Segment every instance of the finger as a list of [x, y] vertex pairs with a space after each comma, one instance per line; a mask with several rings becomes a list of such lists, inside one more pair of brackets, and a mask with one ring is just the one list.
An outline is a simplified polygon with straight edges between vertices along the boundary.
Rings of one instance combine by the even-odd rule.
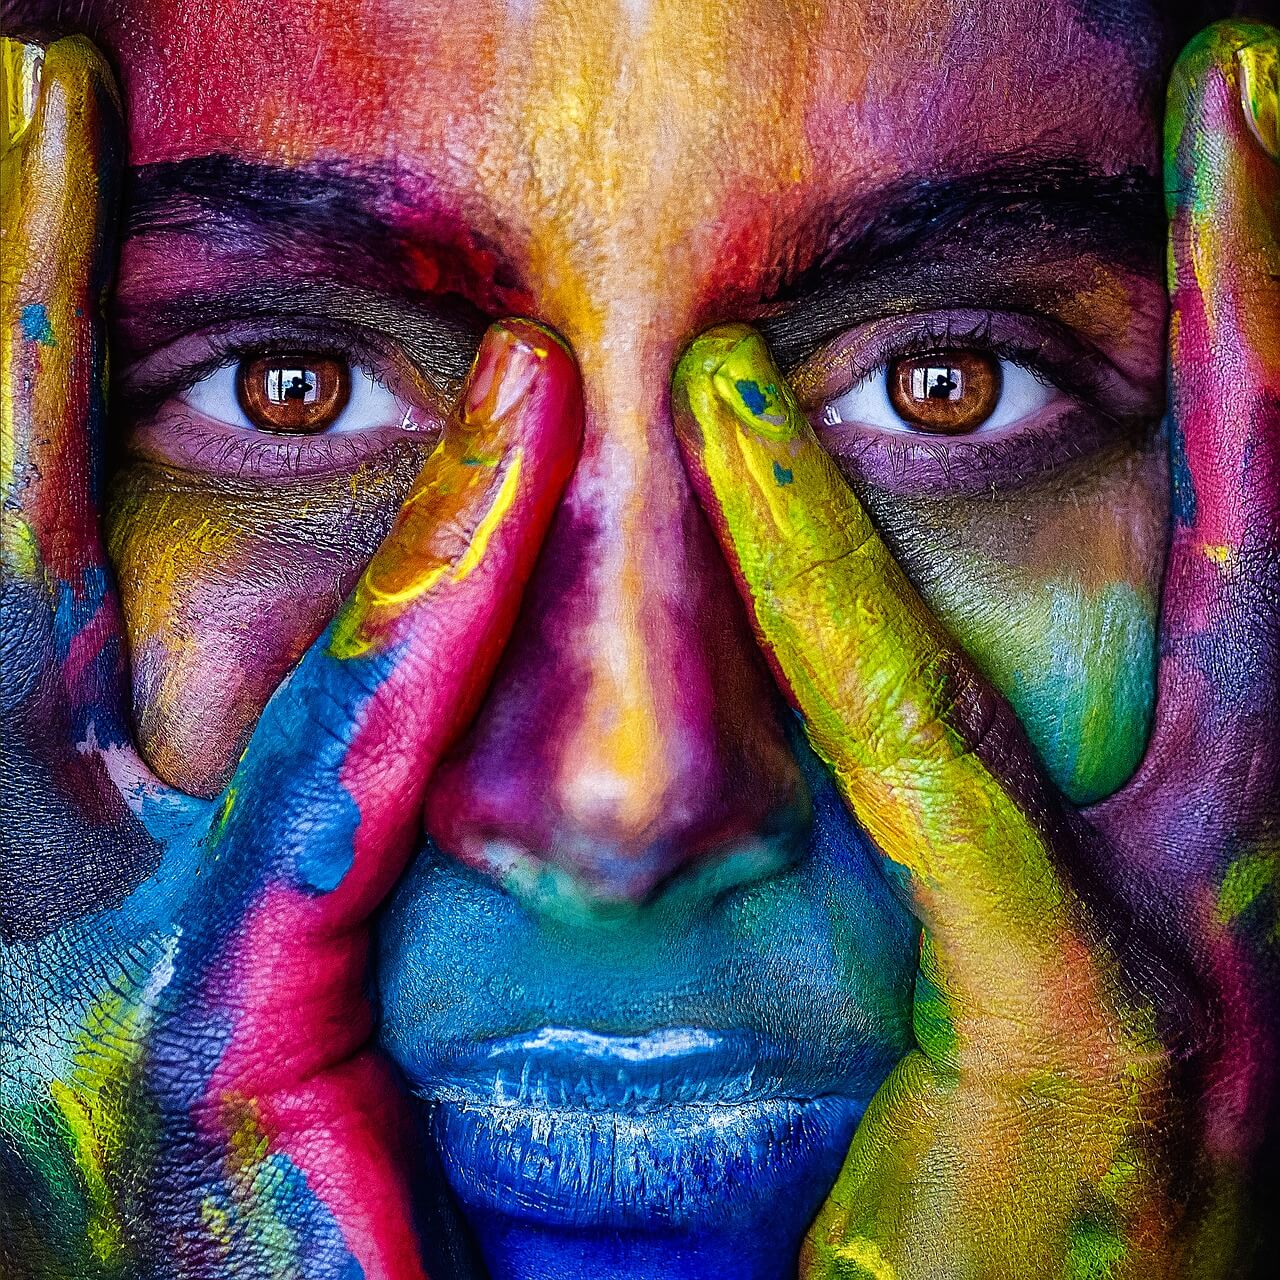
[[[154, 865], [157, 850], [125, 807], [99, 748], [125, 746], [121, 632], [98, 526], [105, 359], [101, 302], [111, 263], [111, 220], [120, 155], [120, 112], [106, 67], [87, 41], [74, 37], [48, 46], [0, 39], [0, 97], [6, 108], [0, 155], [0, 610], [0, 766], [11, 802], [0, 832], [0, 860], [11, 872], [0, 927], [8, 937], [36, 937], [115, 900]], [[136, 759], [122, 750], [116, 761]]]
[[679, 365], [672, 394], [677, 430], [690, 474], [739, 583], [762, 647], [861, 824], [897, 870], [932, 938], [941, 982], [953, 997], [984, 991], [1042, 1028], [1045, 993], [1062, 979], [1062, 956], [1079, 950], [1062, 883], [1055, 871], [1046, 836], [1056, 810], [1022, 730], [1007, 703], [981, 679], [924, 605], [808, 425], [757, 334], [730, 325], [698, 338]]
[[1173, 533], [1164, 590], [1158, 706], [1152, 743], [1133, 791], [1137, 805], [1172, 817], [1179, 844], [1210, 815], [1216, 820], [1246, 814], [1260, 798], [1275, 803], [1274, 725], [1280, 690], [1280, 31], [1256, 24], [1223, 23], [1202, 34], [1183, 54], [1170, 85], [1166, 137], [1171, 306], [1170, 354], [1174, 489]]
[[297, 898], [298, 923], [317, 933], [341, 932], [360, 923], [392, 884], [418, 835], [425, 784], [438, 757], [473, 714], [513, 623], [528, 576], [577, 455], [583, 418], [577, 366], [560, 341], [533, 322], [516, 320], [493, 326], [486, 336], [459, 406], [381, 547], [338, 615], [270, 702], [227, 793], [223, 819], [228, 840], [243, 837], [276, 853], [276, 873]]
[[[913, 1012], [917, 1045], [885, 1082], [860, 1124], [841, 1175], [807, 1242], [802, 1274], [813, 1264], [880, 1274], [929, 1274], [939, 1262], [980, 1253], [995, 1217], [1020, 1223], [1017, 1233], [998, 1235], [1013, 1274], [1042, 1275], [1044, 1242], [1059, 1240], [1081, 1194], [1128, 1154], [1136, 1119], [1135, 1064], [1149, 1048], [1150, 1013], [1129, 1005], [1115, 963], [1058, 868], [1075, 845], [1010, 707], [981, 680], [920, 599], [803, 417], [757, 334], [733, 325], [698, 338], [680, 364], [673, 388], [673, 410], [687, 469], [734, 572], [763, 648], [858, 820], [901, 875], [925, 930]], [[1029, 1117], [1026, 1142], [1010, 1144], [1011, 1117]], [[914, 1221], [936, 1229], [931, 1234], [902, 1229]]]
[[3, 41], [6, 114], [3, 193], [3, 302], [0, 306], [0, 445], [0, 546], [6, 583], [6, 646], [15, 650], [8, 697], [23, 705], [45, 735], [57, 727], [49, 716], [51, 701], [60, 702], [81, 741], [92, 717], [97, 742], [119, 735], [119, 623], [98, 527], [106, 355], [101, 306], [112, 262], [112, 230], [121, 141], [119, 106], [107, 67], [89, 42], [76, 36], [42, 47], [14, 40]]

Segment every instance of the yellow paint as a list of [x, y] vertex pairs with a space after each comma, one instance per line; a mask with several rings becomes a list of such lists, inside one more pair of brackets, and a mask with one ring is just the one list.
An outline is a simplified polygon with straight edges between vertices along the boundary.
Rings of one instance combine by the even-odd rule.
[[866, 1280], [896, 1280], [897, 1274], [893, 1265], [885, 1257], [879, 1245], [869, 1239], [858, 1237], [841, 1243], [832, 1251], [834, 1257], [839, 1263], [857, 1265], [865, 1274]]
[[1205, 544], [1203, 550], [1206, 557], [1218, 565], [1226, 565], [1232, 556], [1232, 549], [1226, 545], [1217, 545]]
[[454, 582], [462, 581], [472, 572], [482, 559], [492, 535], [513, 503], [522, 467], [523, 450], [518, 448], [512, 452], [511, 460], [494, 501], [478, 525], [465, 552], [451, 568], [448, 562], [431, 566], [410, 581], [406, 586], [391, 590], [380, 588], [370, 573], [359, 592], [373, 604], [383, 606], [405, 604], [427, 593], [446, 575]]
[[211, 1198], [207, 1196], [202, 1200], [200, 1213], [202, 1225], [207, 1235], [224, 1250], [228, 1250], [233, 1242], [230, 1215]]
[[44, 52], [40, 46], [9, 38], [0, 38], [0, 76], [4, 77], [0, 95], [4, 111], [4, 128], [0, 143], [6, 152], [20, 142], [31, 122], [35, 112]]
[[84, 1184], [90, 1215], [87, 1229], [89, 1242], [95, 1257], [105, 1265], [123, 1262], [124, 1236], [108, 1185], [104, 1165], [104, 1152], [100, 1126], [95, 1119], [92, 1094], [79, 1092], [60, 1080], [52, 1080], [49, 1087], [51, 1097], [72, 1137], [74, 1158]]
[[791, 518], [792, 503], [785, 487], [779, 486], [774, 479], [774, 458], [765, 455], [744, 433], [738, 433], [737, 443], [743, 462], [767, 505], [779, 538], [789, 539], [795, 536], [796, 530]]
[[[371, 610], [406, 605], [424, 596], [446, 578], [455, 583], [465, 580], [483, 560], [492, 537], [510, 510], [520, 485], [524, 458], [524, 448], [516, 447], [510, 452], [508, 466], [494, 499], [478, 524], [463, 554], [454, 562], [426, 564], [406, 585], [389, 589], [378, 586], [376, 579], [378, 558], [386, 554], [386, 548], [379, 553], [357, 587], [354, 600], [336, 619], [328, 650], [335, 658], [348, 659], [363, 656], [376, 646], [377, 634], [367, 626]], [[450, 492], [446, 479], [420, 488], [405, 504], [406, 511], [430, 494], [437, 496]], [[397, 534], [394, 530], [391, 536], [393, 550]]]
[[515, 498], [523, 462], [523, 450], [517, 447], [512, 454], [511, 461], [494, 502], [478, 526], [464, 554], [459, 561], [452, 575], [454, 582], [461, 581], [468, 577], [483, 559], [491, 537], [510, 509]]

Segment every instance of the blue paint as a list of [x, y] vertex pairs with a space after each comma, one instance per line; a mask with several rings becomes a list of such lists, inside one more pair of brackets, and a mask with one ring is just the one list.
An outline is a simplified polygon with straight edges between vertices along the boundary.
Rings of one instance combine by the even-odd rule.
[[[798, 1070], [811, 1068], [831, 1086], [829, 1095], [861, 1105], [910, 1046], [918, 929], [886, 881], [880, 857], [836, 794], [827, 772], [805, 743], [797, 721], [792, 742], [811, 796], [811, 820], [797, 825], [795, 858], [773, 873], [718, 893], [714, 881], [699, 895], [696, 878], [680, 877], [657, 899], [595, 923], [585, 916], [560, 921], [425, 842], [379, 923], [376, 971], [382, 1012], [381, 1042], [415, 1091], [428, 1096], [458, 1061], [456, 1048], [549, 1026], [628, 1035], [654, 1028], [705, 1028], [756, 1034], [788, 1045]], [[521, 1168], [519, 1143], [463, 1150], [476, 1134], [445, 1120], [432, 1129], [435, 1150], [452, 1182], [481, 1158], [497, 1162], [481, 1172], [493, 1188], [527, 1176], [558, 1198], [556, 1212], [534, 1217], [492, 1211], [478, 1195], [463, 1210], [492, 1274], [523, 1280], [544, 1276], [649, 1280], [711, 1276], [750, 1280], [794, 1278], [799, 1240], [834, 1180], [847, 1142], [849, 1117], [831, 1116], [831, 1128], [788, 1156], [780, 1143], [768, 1155], [739, 1161], [727, 1179], [725, 1155], [700, 1136], [677, 1133], [671, 1117], [658, 1115], [636, 1165], [620, 1160], [609, 1179], [597, 1176], [588, 1126], [575, 1132], [573, 1120], [525, 1149], [530, 1169]], [[635, 1228], [636, 1201], [659, 1198], [673, 1210]], [[586, 1193], [574, 1222], [573, 1184]], [[579, 1184], [554, 1172], [566, 1168], [586, 1175]]]
[[46, 307], [38, 302], [22, 306], [20, 317], [21, 328], [24, 339], [37, 342], [45, 346], [55, 347], [56, 343]]
[[763, 414], [768, 402], [767, 397], [756, 382], [752, 380], [740, 379], [735, 382], [735, 387], [749, 411], [757, 415]]
[[776, 460], [773, 465], [773, 471], [776, 483], [780, 486], [790, 485], [793, 481], [793, 472], [791, 469], [782, 467]]
[[94, 618], [101, 608], [109, 585], [106, 573], [101, 566], [90, 566], [84, 573], [79, 591], [74, 590], [69, 582], [57, 582], [53, 618], [55, 653], [58, 662], [65, 662], [75, 639]]
[[1171, 513], [1176, 524], [1183, 527], [1194, 526], [1197, 513], [1197, 501], [1192, 474], [1186, 457], [1185, 438], [1181, 427], [1175, 419], [1171, 424], [1170, 437]]

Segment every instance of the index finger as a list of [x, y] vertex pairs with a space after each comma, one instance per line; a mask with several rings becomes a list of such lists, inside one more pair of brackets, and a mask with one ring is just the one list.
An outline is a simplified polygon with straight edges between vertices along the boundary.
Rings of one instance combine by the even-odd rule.
[[904, 879], [951, 983], [1027, 983], [1020, 996], [1039, 1004], [1073, 932], [1045, 833], [1056, 803], [1009, 704], [984, 681], [927, 608], [809, 426], [758, 335], [740, 326], [725, 326], [696, 339], [678, 367], [672, 396], [677, 428], [687, 467], [729, 560], [766, 655], [859, 821]]

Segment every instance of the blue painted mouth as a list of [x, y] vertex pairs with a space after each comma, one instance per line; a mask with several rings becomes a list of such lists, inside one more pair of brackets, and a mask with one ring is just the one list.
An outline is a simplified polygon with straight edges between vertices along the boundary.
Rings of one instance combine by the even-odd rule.
[[548, 1027], [533, 1033], [467, 1047], [441, 1063], [434, 1080], [418, 1080], [418, 1094], [432, 1103], [433, 1130], [451, 1187], [468, 1212], [534, 1222], [540, 1227], [734, 1231], [764, 1219], [784, 1228], [783, 1219], [798, 1214], [793, 1233], [801, 1231], [816, 1207], [815, 1193], [833, 1183], [865, 1104], [859, 1100], [824, 1091], [803, 1062], [755, 1034], [674, 1027], [630, 1037]]

